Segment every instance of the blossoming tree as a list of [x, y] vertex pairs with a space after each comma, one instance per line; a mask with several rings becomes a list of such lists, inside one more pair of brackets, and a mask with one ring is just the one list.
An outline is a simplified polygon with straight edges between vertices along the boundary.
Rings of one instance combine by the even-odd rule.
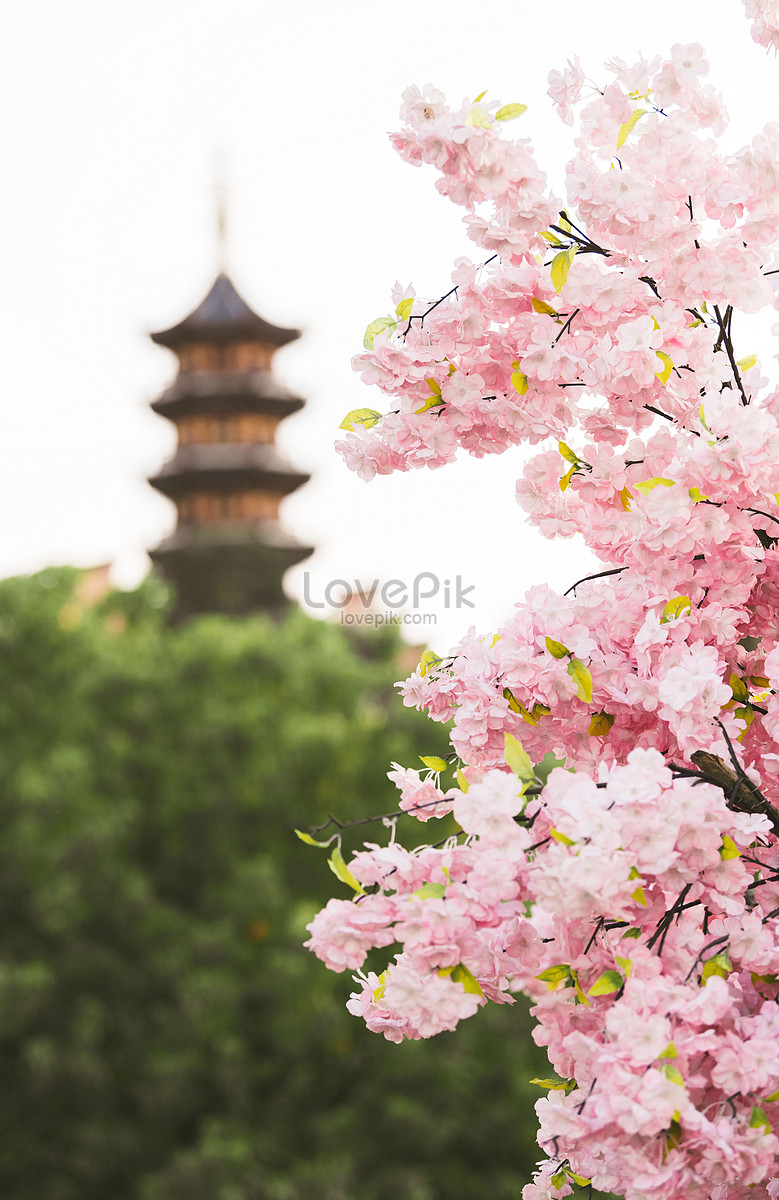
[[[779, 512], [779, 394], [742, 338], [752, 315], [779, 305], [779, 129], [773, 124], [734, 154], [717, 145], [727, 120], [699, 46], [674, 46], [669, 61], [609, 62], [598, 86], [587, 84], [578, 60], [550, 76], [550, 94], [563, 121], [580, 126], [563, 201], [550, 193], [527, 141], [503, 136], [523, 106], [490, 104], [483, 96], [454, 110], [434, 88], [407, 90], [395, 146], [405, 160], [438, 168], [438, 190], [466, 209], [465, 222], [486, 263], [457, 262], [451, 292], [433, 303], [396, 288], [393, 314], [371, 324], [357, 370], [390, 397], [387, 413], [358, 409], [346, 418], [341, 453], [362, 476], [451, 462], [459, 446], [478, 457], [524, 443], [539, 447], [517, 485], [517, 499], [545, 537], [583, 536], [604, 569], [561, 594], [534, 587], [495, 637], [468, 637], [444, 658], [429, 651], [403, 689], [405, 701], [452, 725], [450, 757], [425, 760], [426, 772], [395, 768], [401, 808], [426, 822], [450, 814], [459, 832], [414, 850], [370, 843], [345, 863], [336, 828], [331, 864], [353, 896], [331, 900], [310, 925], [310, 946], [333, 970], [358, 972], [349, 1009], [394, 1042], [451, 1029], [482, 1006], [528, 994], [553, 1070], [537, 1106], [544, 1161], [524, 1200], [563, 1196], [589, 1184], [634, 1198], [779, 1196]], [[744, 0], [756, 41], [779, 47], [779, 9], [765, 0]], [[365, 971], [367, 953], [387, 947], [384, 970]]]

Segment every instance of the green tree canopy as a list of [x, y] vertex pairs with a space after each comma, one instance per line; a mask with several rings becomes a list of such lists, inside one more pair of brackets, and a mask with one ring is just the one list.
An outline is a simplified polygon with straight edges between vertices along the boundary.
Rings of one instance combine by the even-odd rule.
[[[519, 1007], [480, 1013], [463, 1035], [397, 1047], [371, 1035], [343, 1009], [351, 981], [327, 973], [302, 947], [305, 924], [333, 890], [324, 854], [298, 843], [291, 829], [322, 821], [329, 809], [346, 819], [396, 806], [396, 793], [384, 776], [392, 758], [408, 765], [445, 749], [442, 731], [401, 706], [390, 685], [401, 674], [395, 630], [361, 640], [294, 612], [285, 620], [205, 618], [177, 630], [166, 625], [162, 587], [152, 578], [135, 593], [110, 593], [96, 606], [79, 599], [80, 574], [66, 568], [0, 584], [0, 1071], [0, 1194], [6, 1200], [362, 1200], [515, 1197], [535, 1158], [531, 1104], [540, 1093], [525, 1081], [541, 1068], [528, 1045], [526, 1015]], [[518, 1128], [515, 1113], [524, 1107], [529, 1119]]]

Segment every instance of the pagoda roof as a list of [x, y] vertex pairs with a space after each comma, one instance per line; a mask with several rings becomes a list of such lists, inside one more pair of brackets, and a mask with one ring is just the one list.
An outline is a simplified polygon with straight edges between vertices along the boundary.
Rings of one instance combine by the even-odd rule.
[[253, 369], [248, 371], [221, 370], [217, 371], [189, 371], [181, 373], [158, 399], [151, 404], [152, 409], [161, 415], [172, 418], [187, 412], [230, 411], [258, 411], [280, 416], [290, 415], [304, 407], [304, 400], [275, 380], [267, 370]]
[[174, 455], [149, 482], [156, 489], [171, 497], [193, 490], [232, 490], [238, 487], [252, 487], [288, 494], [309, 481], [310, 475], [298, 471], [271, 445], [260, 443], [232, 444], [193, 444], [178, 447]]
[[225, 272], [220, 272], [202, 303], [179, 323], [165, 330], [150, 334], [155, 343], [174, 349], [180, 345], [196, 342], [220, 342], [240, 340], [249, 340], [277, 346], [282, 346], [298, 338], [301, 332], [297, 329], [280, 327], [268, 322], [252, 310], [240, 295]]

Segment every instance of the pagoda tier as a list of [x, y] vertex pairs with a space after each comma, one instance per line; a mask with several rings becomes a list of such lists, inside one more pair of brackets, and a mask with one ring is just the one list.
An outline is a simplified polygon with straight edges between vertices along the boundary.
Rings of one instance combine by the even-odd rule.
[[282, 529], [278, 517], [282, 499], [308, 481], [309, 476], [296, 470], [275, 448], [275, 433], [280, 420], [303, 407], [304, 401], [276, 382], [270, 371], [276, 349], [300, 336], [297, 330], [275, 327], [253, 312], [238, 294], [228, 277], [221, 273], [202, 304], [177, 326], [152, 336], [154, 341], [176, 352], [181, 370], [172, 385], [151, 405], [154, 411], [175, 423], [179, 448], [150, 483], [178, 506], [178, 527], [150, 556], [176, 589], [179, 619], [210, 611], [241, 615], [259, 610], [282, 611], [287, 603], [281, 584], [284, 572], [313, 553]]

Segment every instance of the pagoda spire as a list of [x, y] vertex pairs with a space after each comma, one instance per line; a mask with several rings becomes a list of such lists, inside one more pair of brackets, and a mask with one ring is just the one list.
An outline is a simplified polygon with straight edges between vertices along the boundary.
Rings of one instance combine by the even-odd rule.
[[273, 325], [255, 312], [240, 295], [223, 268], [203, 301], [178, 324], [151, 335], [153, 341], [174, 351], [180, 363], [177, 378], [152, 405], [153, 410], [174, 423], [179, 437], [176, 453], [149, 482], [177, 505], [178, 522], [174, 533], [150, 554], [152, 559], [176, 590], [178, 619], [210, 611], [241, 615], [261, 610], [279, 613], [288, 604], [281, 585], [285, 570], [313, 553], [284, 530], [278, 517], [281, 500], [309, 480], [309, 476], [296, 470], [275, 448], [275, 432], [281, 420], [302, 408], [305, 402], [277, 382], [270, 369], [276, 349], [300, 337], [299, 330]]

